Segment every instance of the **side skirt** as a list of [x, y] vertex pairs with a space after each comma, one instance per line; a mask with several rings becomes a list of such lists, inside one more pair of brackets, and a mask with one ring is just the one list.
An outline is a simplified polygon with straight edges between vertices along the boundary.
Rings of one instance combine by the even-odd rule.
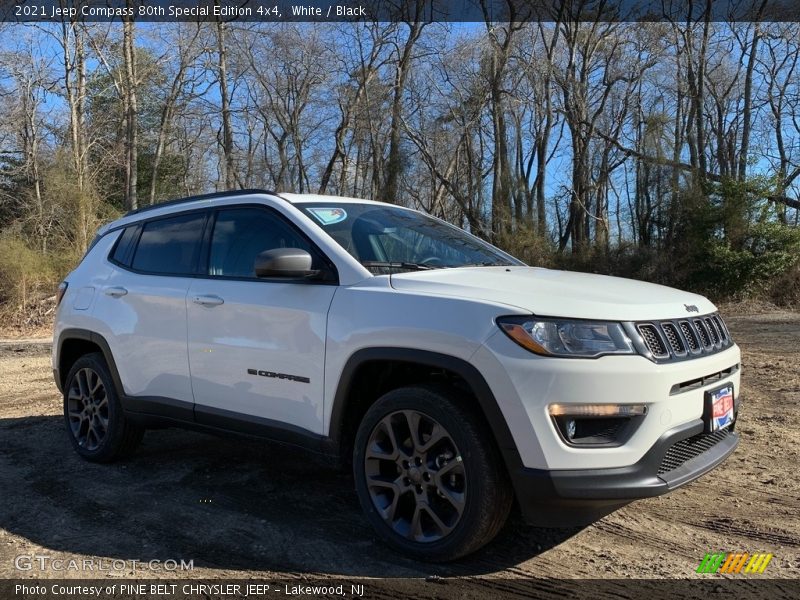
[[332, 458], [338, 458], [336, 446], [330, 438], [291, 425], [268, 419], [207, 407], [196, 406], [191, 403], [167, 398], [153, 397], [126, 397], [122, 401], [126, 417], [147, 428], [175, 427], [219, 435], [225, 437], [233, 437], [253, 439], [275, 442]]

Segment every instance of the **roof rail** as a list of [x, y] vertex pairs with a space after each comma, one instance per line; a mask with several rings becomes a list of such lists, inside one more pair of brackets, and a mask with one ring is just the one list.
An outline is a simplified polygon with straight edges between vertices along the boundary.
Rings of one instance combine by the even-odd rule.
[[124, 216], [136, 215], [148, 211], [164, 207], [171, 206], [194, 201], [205, 200], [235, 196], [257, 194], [264, 194], [277, 195], [275, 192], [263, 189], [243, 189], [241, 190], [233, 190], [216, 192], [169, 200], [142, 207], [126, 212]]

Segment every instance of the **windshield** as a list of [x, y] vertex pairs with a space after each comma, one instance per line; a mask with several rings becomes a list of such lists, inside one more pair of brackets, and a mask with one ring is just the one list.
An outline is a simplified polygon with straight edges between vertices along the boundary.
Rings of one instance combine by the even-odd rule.
[[389, 206], [331, 202], [327, 203], [301, 203], [295, 204], [317, 223], [348, 252], [374, 273], [382, 274], [391, 272], [472, 266], [497, 266], [522, 264], [499, 250], [454, 226], [417, 212]]

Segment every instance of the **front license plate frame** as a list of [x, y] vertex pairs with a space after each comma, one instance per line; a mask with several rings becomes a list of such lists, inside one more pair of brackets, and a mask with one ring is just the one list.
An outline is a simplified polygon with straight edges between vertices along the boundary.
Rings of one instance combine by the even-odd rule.
[[736, 418], [735, 407], [735, 399], [734, 386], [732, 382], [728, 382], [711, 390], [706, 390], [704, 398], [704, 413], [705, 431], [709, 433], [722, 430], [731, 427], [734, 423]]

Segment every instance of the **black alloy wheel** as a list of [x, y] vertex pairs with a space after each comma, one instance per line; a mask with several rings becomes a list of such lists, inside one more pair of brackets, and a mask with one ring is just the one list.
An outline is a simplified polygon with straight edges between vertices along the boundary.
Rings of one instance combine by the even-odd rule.
[[73, 436], [79, 446], [89, 451], [96, 451], [108, 435], [109, 423], [109, 413], [108, 398], [105, 386], [100, 376], [93, 370], [87, 367], [77, 371], [71, 381], [67, 394], [67, 419]]
[[102, 353], [89, 353], [78, 358], [72, 366], [65, 380], [63, 400], [64, 415], [68, 433], [73, 447], [81, 457], [94, 462], [109, 462], [130, 455], [140, 443], [144, 433], [144, 428], [131, 421], [125, 414], [107, 362]]
[[429, 542], [441, 539], [453, 531], [463, 515], [466, 500], [467, 482], [464, 464], [458, 447], [446, 429], [431, 417], [415, 410], [394, 411], [381, 419], [374, 428], [367, 444], [364, 468], [370, 497], [386, 523], [399, 535], [418, 542]]

